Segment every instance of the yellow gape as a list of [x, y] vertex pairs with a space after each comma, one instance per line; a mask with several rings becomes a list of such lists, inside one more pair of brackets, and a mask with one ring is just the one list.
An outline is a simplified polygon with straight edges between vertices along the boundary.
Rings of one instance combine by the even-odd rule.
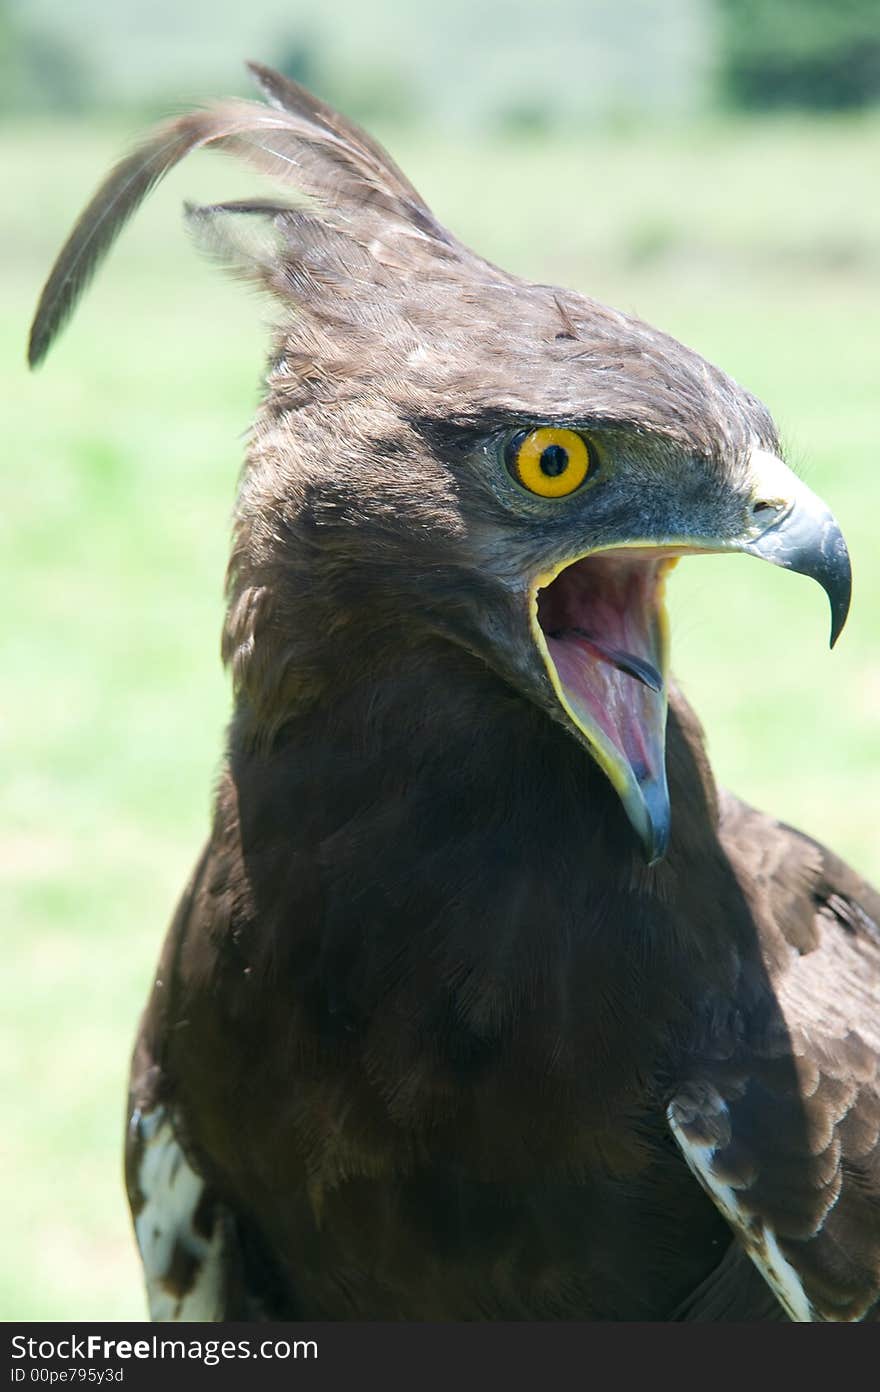
[[549, 499], [567, 496], [579, 488], [586, 478], [591, 466], [590, 450], [584, 438], [572, 430], [554, 427], [541, 427], [515, 435], [510, 441], [505, 452], [507, 466], [513, 477], [532, 493]]

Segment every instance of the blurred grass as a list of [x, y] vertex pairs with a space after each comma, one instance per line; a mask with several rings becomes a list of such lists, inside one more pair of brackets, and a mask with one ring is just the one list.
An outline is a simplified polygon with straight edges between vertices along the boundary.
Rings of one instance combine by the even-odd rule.
[[[254, 186], [211, 155], [174, 174], [130, 228], [47, 368], [31, 379], [22, 368], [27, 323], [42, 279], [80, 204], [133, 132], [98, 126], [14, 124], [0, 128], [0, 169], [9, 198], [0, 227], [0, 351], [6, 388], [4, 506], [0, 515], [5, 621], [0, 639], [5, 715], [0, 752], [6, 823], [0, 853], [7, 933], [0, 1056], [9, 1178], [0, 1307], [2, 1318], [139, 1318], [144, 1303], [121, 1190], [119, 1157], [128, 1048], [168, 917], [204, 834], [229, 698], [217, 653], [228, 522], [241, 446], [257, 394], [264, 309], [197, 259], [180, 228], [180, 198], [234, 195]], [[836, 510], [852, 547], [856, 581], [853, 617], [837, 651], [829, 656], [824, 598], [810, 582], [740, 558], [695, 560], [680, 566], [671, 589], [675, 670], [706, 724], [717, 775], [745, 797], [811, 830], [876, 878], [880, 873], [877, 809], [880, 778], [880, 558], [876, 538], [880, 498], [875, 446], [880, 295], [880, 202], [875, 179], [880, 119], [701, 126], [698, 130], [614, 132], [573, 142], [444, 144], [425, 135], [388, 133], [389, 144], [444, 219], [488, 256], [537, 279], [563, 281], [645, 315], [717, 360], [770, 404], [783, 428], [793, 461]]]

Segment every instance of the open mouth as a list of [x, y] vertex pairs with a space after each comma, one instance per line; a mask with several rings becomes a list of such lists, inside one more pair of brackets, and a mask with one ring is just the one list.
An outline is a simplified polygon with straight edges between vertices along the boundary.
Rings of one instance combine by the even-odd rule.
[[620, 796], [633, 824], [649, 845], [652, 860], [660, 857], [667, 846], [669, 823], [664, 756], [666, 712], [667, 619], [663, 600], [666, 573], [674, 563], [668, 551], [627, 547], [596, 553], [574, 561], [533, 589], [532, 632], [561, 705], [583, 736]]

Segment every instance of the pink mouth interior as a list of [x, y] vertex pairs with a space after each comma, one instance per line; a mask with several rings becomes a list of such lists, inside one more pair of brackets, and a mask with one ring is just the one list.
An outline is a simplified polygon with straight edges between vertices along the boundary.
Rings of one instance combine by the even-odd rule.
[[566, 699], [577, 720], [588, 729], [596, 725], [629, 764], [640, 784], [658, 777], [662, 773], [664, 754], [665, 699], [663, 693], [653, 690], [644, 682], [662, 677], [663, 654], [658, 614], [661, 558], [631, 551], [609, 551], [569, 564], [537, 597], [538, 620]]

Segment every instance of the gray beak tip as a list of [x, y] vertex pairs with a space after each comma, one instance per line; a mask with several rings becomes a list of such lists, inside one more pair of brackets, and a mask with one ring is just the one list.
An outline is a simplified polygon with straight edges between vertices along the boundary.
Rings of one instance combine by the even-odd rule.
[[649, 867], [654, 866], [664, 858], [668, 849], [671, 827], [671, 811], [665, 773], [665, 768], [661, 776], [641, 785], [642, 794], [644, 799], [645, 823], [641, 838], [646, 862]]
[[831, 611], [831, 629], [829, 647], [834, 648], [843, 630], [847, 620], [851, 601], [852, 585], [852, 575], [850, 558], [842, 534], [838, 531], [834, 539], [836, 542], [834, 560], [823, 573], [815, 577], [827, 592]]

